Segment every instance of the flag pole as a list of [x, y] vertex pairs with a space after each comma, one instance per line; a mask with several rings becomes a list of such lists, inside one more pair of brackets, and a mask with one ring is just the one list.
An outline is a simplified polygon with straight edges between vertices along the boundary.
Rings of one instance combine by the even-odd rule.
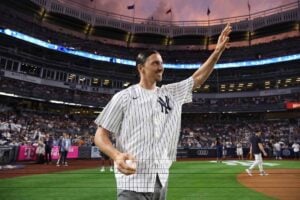
[[171, 13], [170, 14], [170, 20], [169, 18], [170, 24], [170, 28], [172, 25], [173, 14], [172, 7], [167, 11], [168, 13], [167, 14]]
[[136, 1], [134, 1], [134, 2], [133, 6], [134, 4], [133, 13], [133, 24], [135, 21], [135, 13]]
[[[300, 0], [298, 0], [298, 18], [299, 20], [300, 10]], [[298, 25], [298, 32], [300, 32], [299, 23]]]
[[208, 27], [210, 27], [210, 16], [208, 14]]
[[[248, 24], [250, 25], [251, 21], [251, 9], [250, 0], [248, 0], [248, 6], [247, 4], [248, 8], [248, 12], [249, 18], [248, 16], [249, 22]], [[248, 37], [248, 45], [251, 46], [251, 39], [252, 41], [251, 34], [251, 27], [250, 30], [248, 34], [249, 34]]]
[[[208, 32], [210, 28], [210, 10], [208, 6], [207, 13], [206, 12], [207, 16], [207, 20], [208, 19], [207, 23], [208, 27]], [[207, 38], [206, 45], [206, 50], [209, 50], [209, 33]]]
[[93, 8], [95, 13], [96, 11], [97, 8], [96, 7], [96, 1], [95, 0], [91, 0], [93, 3]]
[[251, 20], [251, 11], [250, 0], [248, 0], [248, 10], [249, 20]]
[[173, 15], [172, 8], [172, 7], [171, 8], [171, 19], [170, 22], [172, 26]]

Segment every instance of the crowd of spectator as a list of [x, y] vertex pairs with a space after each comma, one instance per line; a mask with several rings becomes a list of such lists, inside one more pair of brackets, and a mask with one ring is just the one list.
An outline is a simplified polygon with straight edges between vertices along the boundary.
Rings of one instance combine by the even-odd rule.
[[76, 116], [77, 115], [68, 115], [48, 114], [36, 112], [16, 112], [11, 109], [7, 109], [6, 112], [0, 112], [0, 130], [1, 136], [0, 141], [0, 145], [21, 145], [38, 143], [47, 134], [51, 135], [53, 139], [53, 144], [57, 145], [60, 137], [63, 133], [67, 133], [71, 135], [71, 140], [73, 145], [83, 146], [84, 145], [90, 146], [93, 142], [93, 136], [96, 130], [94, 123], [92, 118]]
[[[63, 133], [69, 133], [72, 145], [83, 146], [93, 146], [93, 138], [97, 127], [93, 122], [96, 116], [89, 116], [43, 113], [35, 111], [27, 111], [15, 112], [12, 108], [2, 105], [0, 116], [0, 145], [13, 145], [11, 146], [36, 144], [48, 134], [53, 138], [53, 145], [58, 145], [59, 140]], [[273, 146], [277, 141], [283, 144], [287, 147], [291, 147], [294, 141], [300, 143], [300, 136], [299, 119], [294, 121], [286, 120], [269, 120], [239, 121], [235, 120], [229, 121], [221, 121], [201, 122], [200, 118], [183, 117], [182, 126], [178, 147], [182, 147], [189, 148], [193, 147], [202, 148], [211, 148], [216, 138], [219, 137], [227, 148], [232, 148], [236, 147], [237, 142], [241, 142], [244, 147], [249, 147], [249, 137], [257, 130], [261, 130], [263, 134], [263, 141], [266, 146]]]
[[195, 122], [191, 123], [183, 124], [179, 146], [186, 147], [199, 147], [208, 148], [212, 147], [217, 137], [221, 139], [224, 144], [227, 148], [235, 148], [237, 142], [241, 142], [244, 147], [249, 147], [249, 138], [256, 130], [260, 130], [263, 134], [263, 142], [267, 145], [273, 144], [280, 141], [281, 142], [288, 146], [292, 145], [294, 141], [300, 142], [300, 129], [298, 123], [292, 123], [288, 120], [284, 120], [270, 121], [263, 120], [261, 121], [257, 121], [249, 122], [245, 121], [241, 122], [225, 122], [203, 123], [199, 123]]
[[63, 88], [33, 83], [19, 80], [17, 81], [13, 79], [3, 77], [0, 80], [0, 91], [3, 92], [12, 93], [26, 97], [32, 97], [47, 100], [57, 100], [67, 102], [101, 106], [105, 105], [109, 100], [112, 96], [110, 94], [106, 94], [94, 92], [87, 92], [79, 90], [73, 89]]
[[221, 99], [213, 98], [194, 98], [192, 104], [189, 104], [184, 107], [187, 111], [196, 110], [208, 112], [211, 111], [219, 112], [223, 110], [224, 111], [238, 111], [245, 110], [243, 111], [264, 110], [282, 110], [286, 109], [286, 102], [300, 102], [300, 97], [298, 93], [293, 94], [282, 95], [262, 96], [245, 97], [231, 98], [219, 98]]
[[[29, 82], [23, 81], [2, 77], [0, 80], [0, 91], [14, 94], [19, 95], [26, 97], [33, 97], [46, 100], [53, 100], [69, 102], [74, 103], [79, 103], [85, 105], [104, 106], [111, 99], [112, 95], [103, 93], [82, 91], [81, 90], [64, 88], [43, 85]], [[207, 108], [211, 109], [218, 108], [218, 109], [225, 108], [230, 108], [234, 109], [239, 107], [247, 110], [247, 107], [248, 106], [273, 106], [274, 108], [278, 107], [283, 108], [285, 103], [289, 101], [300, 101], [300, 97], [299, 93], [293, 93], [295, 94], [281, 95], [248, 97], [230, 98], [224, 98], [220, 99], [214, 98], [203, 98], [194, 96], [193, 103], [184, 106], [184, 109], [190, 110], [191, 109], [206, 110]]]

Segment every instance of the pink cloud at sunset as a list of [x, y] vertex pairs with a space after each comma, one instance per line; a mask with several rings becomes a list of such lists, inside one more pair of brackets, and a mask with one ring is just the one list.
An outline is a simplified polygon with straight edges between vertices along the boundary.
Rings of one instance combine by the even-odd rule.
[[[254, 13], [288, 4], [293, 2], [297, 2], [297, 0], [60, 0], [60, 2], [69, 3], [77, 2], [82, 6], [88, 7], [132, 17], [134, 13], [137, 18], [161, 20], [165, 20], [170, 21], [172, 16], [173, 21], [196, 21], [207, 20], [207, 10], [210, 9], [210, 19], [217, 19], [244, 15], [248, 15], [248, 3], [249, 1], [251, 13]], [[134, 11], [126, 8], [131, 5], [134, 5]], [[171, 8], [172, 12], [167, 14], [165, 13]]]

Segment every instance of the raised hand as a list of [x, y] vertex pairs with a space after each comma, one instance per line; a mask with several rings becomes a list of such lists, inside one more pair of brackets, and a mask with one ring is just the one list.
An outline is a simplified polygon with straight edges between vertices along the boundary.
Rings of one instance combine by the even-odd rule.
[[221, 33], [218, 39], [218, 41], [216, 47], [216, 51], [223, 52], [223, 51], [226, 50], [224, 49], [229, 47], [229, 34], [231, 33], [232, 29], [232, 28], [229, 23], [228, 23]]

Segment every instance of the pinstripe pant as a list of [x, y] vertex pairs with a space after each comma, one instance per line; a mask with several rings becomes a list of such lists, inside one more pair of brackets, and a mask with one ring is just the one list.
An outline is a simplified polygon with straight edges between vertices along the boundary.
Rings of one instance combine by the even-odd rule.
[[154, 193], [147, 192], [143, 193], [144, 192], [138, 192], [126, 190], [118, 190], [117, 193], [117, 200], [166, 200], [168, 183], [166, 183], [165, 187], [162, 187], [162, 186], [158, 177], [157, 175], [156, 178]]

